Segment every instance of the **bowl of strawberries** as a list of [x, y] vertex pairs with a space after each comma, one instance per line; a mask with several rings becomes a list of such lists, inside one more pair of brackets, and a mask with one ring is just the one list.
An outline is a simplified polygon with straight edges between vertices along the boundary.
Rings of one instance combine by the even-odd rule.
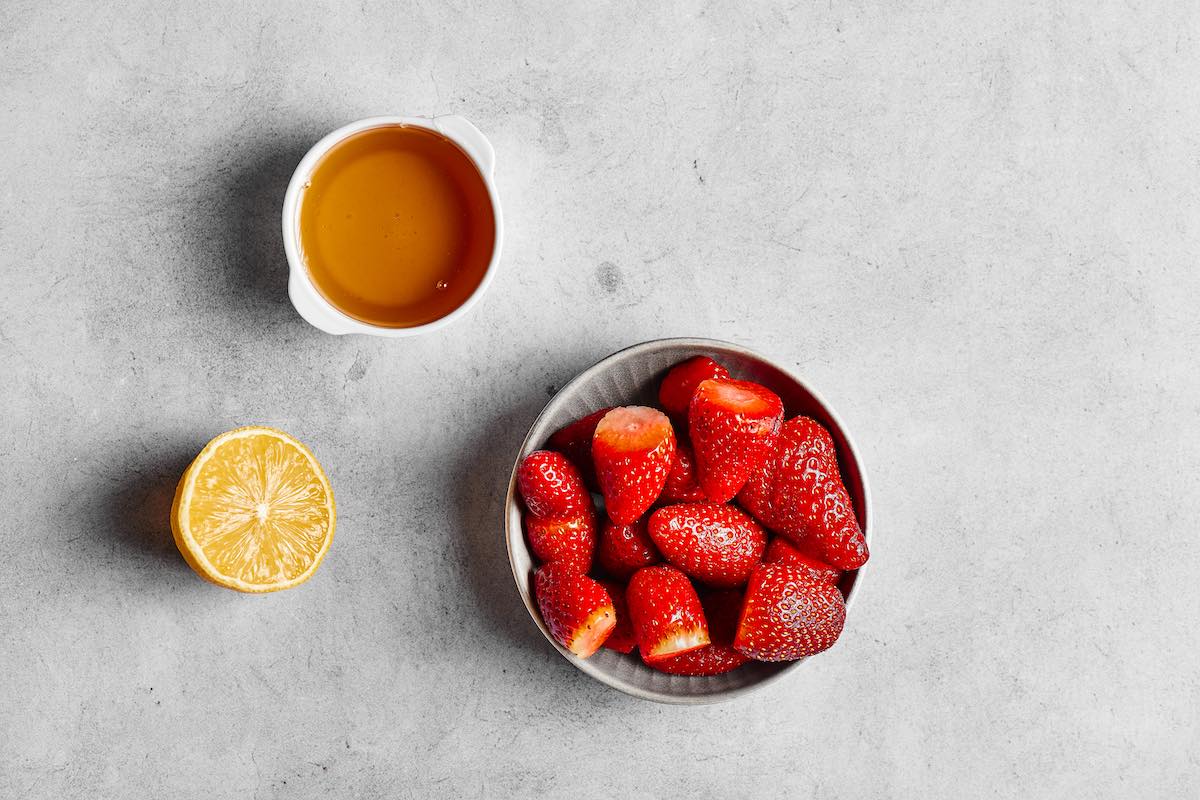
[[869, 556], [870, 499], [865, 474], [849, 435], [830, 407], [797, 377], [773, 361], [738, 345], [706, 339], [667, 339], [643, 343], [615, 353], [577, 376], [554, 396], [531, 427], [514, 465], [506, 501], [506, 536], [514, 580], [532, 619], [560, 653], [585, 673], [627, 694], [660, 702], [701, 703], [728, 699], [767, 684], [834, 644], [845, 628], [847, 610]]

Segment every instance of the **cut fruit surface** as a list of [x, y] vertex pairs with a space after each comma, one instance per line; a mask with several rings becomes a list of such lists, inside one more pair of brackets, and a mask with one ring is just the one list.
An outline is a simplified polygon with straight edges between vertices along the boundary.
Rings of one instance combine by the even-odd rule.
[[723, 591], [708, 594], [701, 600], [709, 627], [711, 644], [667, 658], [645, 662], [654, 669], [671, 674], [699, 676], [722, 674], [737, 668], [746, 662], [748, 658], [732, 648], [732, 643], [738, 623], [742, 604], [741, 592]]
[[771, 393], [762, 386], [744, 381], [716, 380], [705, 387], [709, 402], [723, 408], [732, 413], [739, 413], [756, 416], [768, 416], [776, 413], [778, 405]]
[[671, 566], [658, 565], [644, 568], [635, 573], [626, 590], [626, 601], [638, 640], [638, 648], [644, 660], [651, 662], [696, 649], [710, 644], [709, 630], [701, 603], [693, 586], [683, 573]]
[[768, 458], [776, 446], [784, 410], [780, 398], [764, 386], [750, 382], [727, 380], [705, 380], [698, 386], [692, 398], [688, 416], [690, 436], [695, 458], [695, 469], [699, 487], [710, 501], [721, 503], [731, 500]]
[[300, 442], [284, 432], [267, 427], [253, 426], [232, 430], [211, 440], [187, 469], [178, 486], [172, 513], [172, 525], [175, 541], [188, 564], [203, 578], [222, 586], [244, 592], [267, 592], [290, 588], [307, 580], [316, 570], [333, 540], [336, 518], [334, 499], [327, 477], [313, 454]]
[[652, 648], [646, 652], [645, 658], [652, 663], [655, 659], [664, 659], [675, 655], [687, 653], [709, 645], [710, 641], [709, 637], [703, 630], [688, 630], [678, 632], [661, 640]]
[[674, 461], [676, 440], [669, 418], [657, 409], [633, 406], [612, 409], [600, 420], [593, 435], [592, 454], [598, 480], [610, 520], [619, 525], [628, 525], [643, 515], [660, 495]]
[[613, 409], [602, 418], [594, 431], [594, 437], [600, 439], [607, 449], [615, 453], [640, 452], [652, 450], [659, 447], [664, 440], [673, 434], [669, 419], [661, 412], [654, 408], [634, 406]]
[[553, 562], [540, 567], [535, 576], [535, 595], [544, 623], [556, 641], [580, 658], [588, 658], [610, 637], [618, 621], [613, 600], [604, 586], [580, 571], [575, 565], [565, 562]]

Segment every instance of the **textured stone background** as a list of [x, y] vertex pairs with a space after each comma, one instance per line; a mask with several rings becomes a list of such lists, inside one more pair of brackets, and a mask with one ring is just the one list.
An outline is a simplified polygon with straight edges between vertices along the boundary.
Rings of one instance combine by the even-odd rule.
[[[0, 508], [0, 796], [14, 798], [664, 796], [1189, 796], [1200, 781], [1200, 682], [1194, 626], [1200, 595], [1197, 308], [1200, 291], [1200, 23], [1194, 3], [1008, 3], [587, 4], [321, 3], [58, 3], [0, 3]], [[670, 334], [729, 338], [786, 361], [828, 396], [858, 438], [876, 490], [875, 558], [841, 643], [788, 680], [733, 704], [689, 709], [641, 703], [590, 681], [546, 645], [519, 603], [502, 550], [500, 506], [512, 454], [548, 394], [584, 366], [622, 346]], [[319, 135], [353, 118], [386, 112], [465, 114], [493, 139], [509, 232], [502, 270], [485, 300], [458, 326], [411, 342], [326, 336], [306, 326], [288, 306], [277, 215], [290, 170]], [[176, 477], [210, 435], [249, 421], [280, 425], [312, 445], [333, 479], [341, 515], [336, 544], [314, 581], [276, 597], [245, 597], [207, 586], [189, 572], [170, 544], [165, 515]]]

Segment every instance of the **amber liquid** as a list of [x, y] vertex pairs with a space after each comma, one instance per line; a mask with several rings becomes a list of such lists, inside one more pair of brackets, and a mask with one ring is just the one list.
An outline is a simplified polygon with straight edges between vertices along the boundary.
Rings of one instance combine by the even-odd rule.
[[301, 198], [299, 229], [303, 257], [314, 285], [324, 298], [348, 316], [373, 325], [396, 328], [416, 326], [439, 319], [463, 304], [481, 283], [495, 247], [495, 222], [487, 187], [472, 160], [451, 140], [423, 128], [395, 125], [364, 130], [337, 144], [319, 161]]

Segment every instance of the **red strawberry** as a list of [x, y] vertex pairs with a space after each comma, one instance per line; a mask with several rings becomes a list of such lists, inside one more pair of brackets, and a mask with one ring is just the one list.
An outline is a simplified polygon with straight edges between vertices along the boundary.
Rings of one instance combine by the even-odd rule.
[[594, 516], [590, 511], [572, 520], [548, 520], [526, 513], [525, 526], [531, 549], [536, 557], [543, 562], [566, 561], [585, 573], [590, 570], [596, 543]]
[[759, 384], [729, 380], [706, 380], [699, 385], [692, 399], [689, 414], [690, 435], [695, 455], [698, 483], [708, 499], [714, 502], [726, 502], [734, 497], [750, 476], [769, 456], [775, 444], [783, 413], [782, 402], [778, 396]]
[[570, 651], [581, 658], [586, 658], [593, 654], [610, 635], [617, 622], [616, 611], [608, 591], [598, 582], [582, 573], [573, 565], [563, 562], [552, 562], [541, 567], [535, 575], [535, 594], [543, 620], [555, 639]]
[[585, 514], [593, 514], [593, 504], [578, 469], [562, 454], [540, 449], [526, 456], [518, 470], [518, 487], [527, 507], [534, 515], [547, 520], [565, 520], [576, 519]]
[[805, 571], [815, 580], [836, 585], [842, 573], [837, 568], [827, 565], [816, 558], [803, 552], [783, 538], [775, 537], [769, 541], [764, 561], [766, 563], [783, 563]]
[[563, 453], [578, 467], [587, 486], [598, 491], [591, 449], [593, 435], [597, 424], [612, 407], [608, 407], [592, 413], [564, 427], [551, 435], [547, 443], [549, 449]]
[[625, 586], [614, 581], [602, 580], [600, 582], [608, 592], [613, 601], [617, 620], [616, 625], [608, 638], [604, 643], [604, 647], [623, 653], [629, 653], [637, 646], [637, 641], [625, 598]]
[[806, 571], [789, 565], [776, 563], [760, 566], [750, 578], [733, 647], [744, 655], [762, 661], [785, 661], [799, 659], [828, 649], [838, 638], [843, 628], [845, 617], [844, 599], [838, 589], [831, 584], [812, 580]]
[[675, 460], [664, 487], [661, 499], [673, 502], [702, 502], [707, 499], [696, 480], [694, 466], [694, 455], [690, 446], [680, 441], [677, 445]]
[[766, 531], [748, 515], [733, 506], [713, 503], [667, 505], [651, 514], [648, 525], [650, 537], [666, 559], [694, 579], [717, 588], [727, 588], [744, 584], [756, 566], [761, 563], [767, 540]]
[[775, 447], [760, 467], [753, 472], [736, 496], [737, 502], [770, 530], [778, 532], [777, 520], [775, 513], [775, 499], [776, 477], [780, 455], [783, 448], [786, 422], [781, 427]]
[[701, 601], [709, 627], [711, 641], [710, 645], [651, 663], [653, 668], [666, 673], [696, 676], [717, 675], [733, 670], [747, 661], [747, 657], [732, 648], [732, 644], [737, 628], [742, 601], [742, 593], [734, 591], [708, 593]]
[[662, 558], [647, 533], [645, 519], [626, 525], [617, 525], [610, 520], [605, 520], [601, 530], [597, 555], [597, 560], [604, 571], [620, 580], [627, 580], [640, 568], [658, 563]]
[[663, 565], [642, 568], [632, 578], [626, 591], [626, 599], [637, 636], [640, 653], [648, 663], [702, 647], [710, 643], [708, 628], [703, 609], [695, 590], [685, 575], [672, 567]]
[[669, 419], [661, 412], [652, 408], [632, 406], [613, 409], [604, 416], [596, 427], [592, 448], [597, 475], [609, 517], [617, 524], [629, 524], [639, 518], [660, 495], [674, 459], [675, 437]]
[[660, 385], [659, 403], [666, 412], [678, 419], [684, 419], [687, 415], [692, 397], [698, 385], [706, 379], [727, 379], [731, 376], [727, 369], [707, 356], [698, 356], [675, 365], [667, 374]]
[[829, 432], [813, 419], [797, 416], [783, 424], [776, 454], [755, 473], [739, 495], [739, 502], [769, 528], [789, 538], [804, 550], [813, 552], [828, 564], [843, 570], [857, 569], [869, 559], [868, 545], [857, 520], [852, 502], [840, 476], [835, 445]]

